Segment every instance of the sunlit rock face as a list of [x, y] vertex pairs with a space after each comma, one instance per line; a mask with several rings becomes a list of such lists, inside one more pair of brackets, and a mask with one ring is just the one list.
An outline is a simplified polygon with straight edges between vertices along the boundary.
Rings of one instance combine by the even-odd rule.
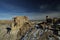
[[13, 36], [14, 37], [10, 40], [17, 40], [15, 39], [19, 40], [23, 35], [25, 35], [26, 32], [32, 27], [30, 22], [29, 21], [28, 17], [24, 16], [18, 16], [13, 18], [12, 26], [11, 29], [12, 27], [11, 33]]

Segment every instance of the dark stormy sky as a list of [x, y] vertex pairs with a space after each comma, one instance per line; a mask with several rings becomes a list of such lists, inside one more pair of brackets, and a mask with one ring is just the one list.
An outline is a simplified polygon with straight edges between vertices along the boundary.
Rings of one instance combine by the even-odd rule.
[[60, 16], [60, 0], [0, 0], [0, 19], [12, 19], [13, 16], [26, 16], [24, 15], [29, 16], [30, 19], [41, 19], [45, 18], [46, 15], [48, 15], [52, 17], [60, 17], [59, 14]]

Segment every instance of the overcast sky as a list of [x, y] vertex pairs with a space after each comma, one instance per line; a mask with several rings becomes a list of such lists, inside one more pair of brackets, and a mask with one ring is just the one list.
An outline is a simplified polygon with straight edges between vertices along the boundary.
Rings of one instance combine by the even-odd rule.
[[60, 0], [0, 0], [0, 19], [12, 19], [12, 17], [17, 16], [29, 16], [30, 19], [35, 19], [33, 20], [38, 19], [36, 20], [40, 19], [44, 19], [46, 15], [48, 15], [54, 17], [60, 17], [59, 14], [60, 16]]

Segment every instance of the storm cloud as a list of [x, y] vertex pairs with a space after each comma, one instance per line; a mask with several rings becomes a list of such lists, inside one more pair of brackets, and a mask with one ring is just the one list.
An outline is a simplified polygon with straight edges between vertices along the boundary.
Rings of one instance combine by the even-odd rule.
[[[11, 20], [12, 16], [20, 16], [25, 15], [30, 17], [30, 19], [37, 19], [35, 18], [39, 19], [42, 18], [40, 19], [44, 18], [45, 15], [51, 15], [53, 17], [54, 14], [56, 17], [59, 17], [60, 13], [59, 10], [60, 12], [60, 0], [0, 0], [0, 16], [1, 14], [0, 19], [9, 19], [10, 18]], [[7, 15], [9, 16], [6, 16]], [[41, 17], [41, 15], [42, 15], [42, 16]]]

